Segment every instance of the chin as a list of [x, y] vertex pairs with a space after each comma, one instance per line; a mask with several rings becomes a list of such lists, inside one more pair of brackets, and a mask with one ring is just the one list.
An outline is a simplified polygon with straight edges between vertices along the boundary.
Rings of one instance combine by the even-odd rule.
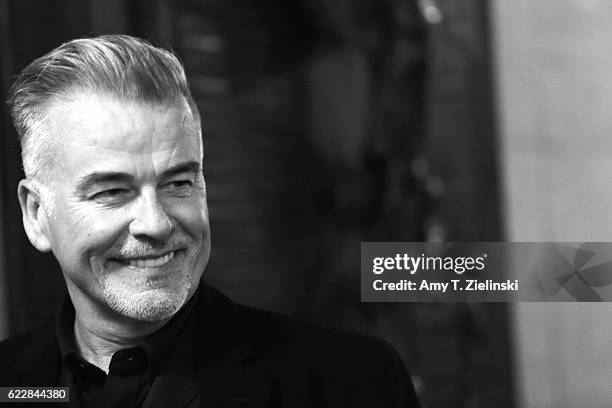
[[111, 309], [121, 315], [138, 321], [155, 322], [170, 318], [176, 314], [188, 300], [191, 285], [189, 281], [185, 279], [181, 282], [177, 282], [171, 287], [163, 287], [149, 288], [142, 286], [136, 288], [113, 282], [105, 282], [103, 293], [106, 302]]

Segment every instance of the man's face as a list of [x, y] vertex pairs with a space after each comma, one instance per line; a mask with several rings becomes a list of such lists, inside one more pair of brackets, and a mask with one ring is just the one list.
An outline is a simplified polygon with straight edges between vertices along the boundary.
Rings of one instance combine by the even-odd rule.
[[44, 204], [46, 215], [42, 227], [61, 266], [75, 307], [86, 306], [95, 311], [116, 313], [129, 318], [144, 321], [157, 321], [172, 316], [194, 292], [208, 260], [210, 248], [210, 236], [204, 179], [202, 173], [202, 148], [198, 126], [184, 101], [158, 105], [120, 101], [111, 97], [77, 94], [73, 98], [53, 101], [49, 106], [46, 127], [56, 159], [48, 178], [49, 196]]

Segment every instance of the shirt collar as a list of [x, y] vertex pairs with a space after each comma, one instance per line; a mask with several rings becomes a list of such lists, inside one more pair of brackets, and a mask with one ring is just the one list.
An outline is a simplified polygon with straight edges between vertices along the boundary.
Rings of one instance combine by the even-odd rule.
[[[189, 301], [160, 329], [152, 334], [136, 345], [145, 350], [149, 363], [148, 370], [149, 374], [155, 374], [159, 369], [167, 352], [175, 341], [181, 334], [187, 325], [189, 318], [193, 313], [200, 291], [199, 287]], [[65, 363], [67, 358], [80, 357], [74, 336], [75, 309], [68, 295], [62, 304], [56, 318], [55, 326], [56, 336], [60, 351], [61, 361]]]

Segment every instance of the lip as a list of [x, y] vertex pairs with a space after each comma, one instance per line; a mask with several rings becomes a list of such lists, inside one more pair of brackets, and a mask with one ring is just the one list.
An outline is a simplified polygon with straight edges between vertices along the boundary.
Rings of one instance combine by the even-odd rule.
[[156, 254], [149, 254], [142, 256], [135, 257], [115, 258], [112, 261], [118, 262], [130, 268], [143, 269], [159, 268], [167, 265], [175, 259], [179, 251], [178, 249]]

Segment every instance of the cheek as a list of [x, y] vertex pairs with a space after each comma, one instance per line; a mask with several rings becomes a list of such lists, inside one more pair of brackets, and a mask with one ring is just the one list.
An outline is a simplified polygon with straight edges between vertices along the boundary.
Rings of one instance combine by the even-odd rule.
[[126, 222], [126, 216], [119, 211], [98, 211], [95, 209], [75, 206], [67, 211], [57, 214], [59, 219], [67, 220], [58, 231], [57, 241], [58, 247], [62, 248], [61, 253], [71, 253], [73, 258], [78, 257], [82, 259], [87, 259], [100, 254], [107, 248], [112, 245], [125, 230]]
[[177, 220], [183, 230], [194, 239], [198, 240], [207, 238], [209, 234], [209, 230], [208, 211], [206, 202], [199, 198], [186, 201], [178, 204], [173, 207], [174, 218]]

